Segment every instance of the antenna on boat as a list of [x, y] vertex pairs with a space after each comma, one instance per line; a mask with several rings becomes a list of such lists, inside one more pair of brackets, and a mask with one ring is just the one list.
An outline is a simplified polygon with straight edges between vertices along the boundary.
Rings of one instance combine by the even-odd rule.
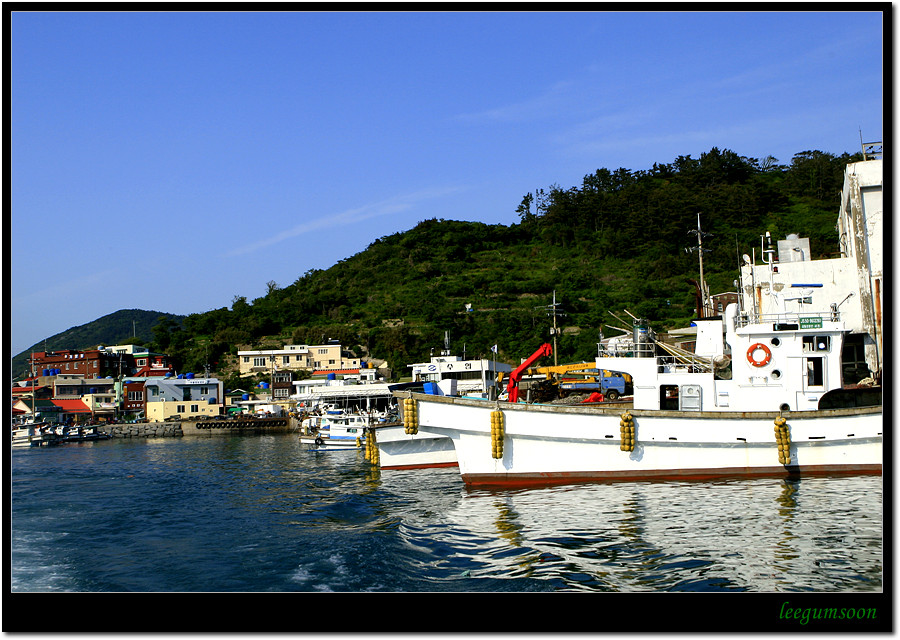
[[878, 158], [883, 156], [883, 143], [879, 141], [875, 142], [863, 142], [862, 132], [860, 127], [859, 131], [863, 160], [865, 161], [878, 159]]

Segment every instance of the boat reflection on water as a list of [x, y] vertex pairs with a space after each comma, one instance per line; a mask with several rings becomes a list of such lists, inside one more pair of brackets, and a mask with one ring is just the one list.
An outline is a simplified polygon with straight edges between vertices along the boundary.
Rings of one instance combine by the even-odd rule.
[[646, 482], [570, 485], [499, 491], [468, 489], [446, 499], [457, 502], [437, 512], [426, 508], [427, 518], [442, 514], [444, 526], [417, 521], [421, 517], [412, 512], [404, 529], [413, 545], [418, 532], [427, 530], [430, 538], [443, 536], [447, 544], [464, 547], [477, 566], [471, 569], [472, 577], [547, 579], [563, 590], [632, 591], [878, 591], [882, 589], [882, 478], [861, 476], [838, 478], [724, 480], [720, 482]]

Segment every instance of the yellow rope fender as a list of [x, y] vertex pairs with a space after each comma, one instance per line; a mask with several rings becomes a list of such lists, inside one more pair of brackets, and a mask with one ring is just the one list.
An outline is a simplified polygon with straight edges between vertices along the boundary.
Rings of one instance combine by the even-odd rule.
[[405, 398], [403, 401], [403, 420], [405, 433], [408, 435], [415, 435], [418, 431], [418, 422], [417, 401], [412, 398]]
[[503, 412], [499, 410], [491, 411], [491, 429], [492, 457], [495, 459], [501, 459], [503, 456], [503, 444], [505, 433]]
[[775, 418], [775, 437], [778, 449], [778, 456], [779, 462], [783, 465], [789, 465], [791, 462], [791, 456], [790, 452], [791, 442], [789, 426], [786, 424], [787, 420], [782, 416]]
[[365, 442], [365, 459], [372, 464], [376, 466], [380, 464], [380, 453], [378, 448], [374, 429], [367, 429], [367, 432]]
[[628, 412], [621, 414], [620, 425], [620, 433], [621, 439], [620, 450], [630, 452], [634, 450], [635, 440], [635, 432], [634, 417]]

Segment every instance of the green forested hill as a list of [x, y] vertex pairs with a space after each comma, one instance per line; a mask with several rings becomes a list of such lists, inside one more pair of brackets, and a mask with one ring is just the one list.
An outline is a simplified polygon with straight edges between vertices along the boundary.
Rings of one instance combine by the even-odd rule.
[[187, 316], [182, 326], [168, 318], [153, 329], [153, 348], [173, 354], [180, 370], [200, 370], [207, 361], [215, 370], [240, 348], [278, 348], [285, 343], [315, 344], [333, 338], [363, 355], [386, 359], [398, 375], [442, 346], [444, 332], [449, 330], [454, 353], [490, 357], [491, 344], [499, 346], [499, 359], [515, 363], [547, 340], [552, 320], [547, 311], [554, 292], [565, 315], [558, 320], [566, 330], [558, 344], [560, 362], [592, 359], [600, 332], [615, 334], [607, 325], [621, 325], [609, 313], [621, 315], [623, 309], [650, 320], [657, 330], [686, 325], [695, 314], [697, 255], [684, 250], [696, 246], [697, 213], [703, 226], [705, 277], [713, 293], [734, 290], [740, 255], [759, 245], [761, 235], [768, 229], [776, 239], [792, 232], [808, 238], [815, 257], [830, 256], [837, 246], [836, 223], [844, 167], [862, 157], [807, 151], [796, 154], [789, 165], [777, 165], [771, 157], [761, 161], [714, 148], [696, 159], [686, 155], [644, 171], [599, 169], [585, 176], [582, 184], [565, 188], [554, 185], [525, 194], [520, 203], [510, 203], [520, 222], [508, 226], [430, 219], [407, 231], [375, 239], [367, 249], [324, 270], [311, 270], [286, 287], [270, 281], [267, 294], [254, 300], [235, 296], [230, 307]]

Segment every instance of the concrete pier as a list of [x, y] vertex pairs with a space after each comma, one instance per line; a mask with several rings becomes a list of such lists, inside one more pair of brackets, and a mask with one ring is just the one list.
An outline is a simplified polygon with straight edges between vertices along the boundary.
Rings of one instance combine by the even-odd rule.
[[119, 423], [98, 426], [98, 429], [114, 438], [176, 437], [189, 436], [232, 435], [257, 435], [265, 433], [288, 433], [299, 429], [299, 421], [291, 417], [281, 417], [259, 418], [247, 416], [217, 420], [209, 419], [193, 421], [150, 422], [140, 423]]

